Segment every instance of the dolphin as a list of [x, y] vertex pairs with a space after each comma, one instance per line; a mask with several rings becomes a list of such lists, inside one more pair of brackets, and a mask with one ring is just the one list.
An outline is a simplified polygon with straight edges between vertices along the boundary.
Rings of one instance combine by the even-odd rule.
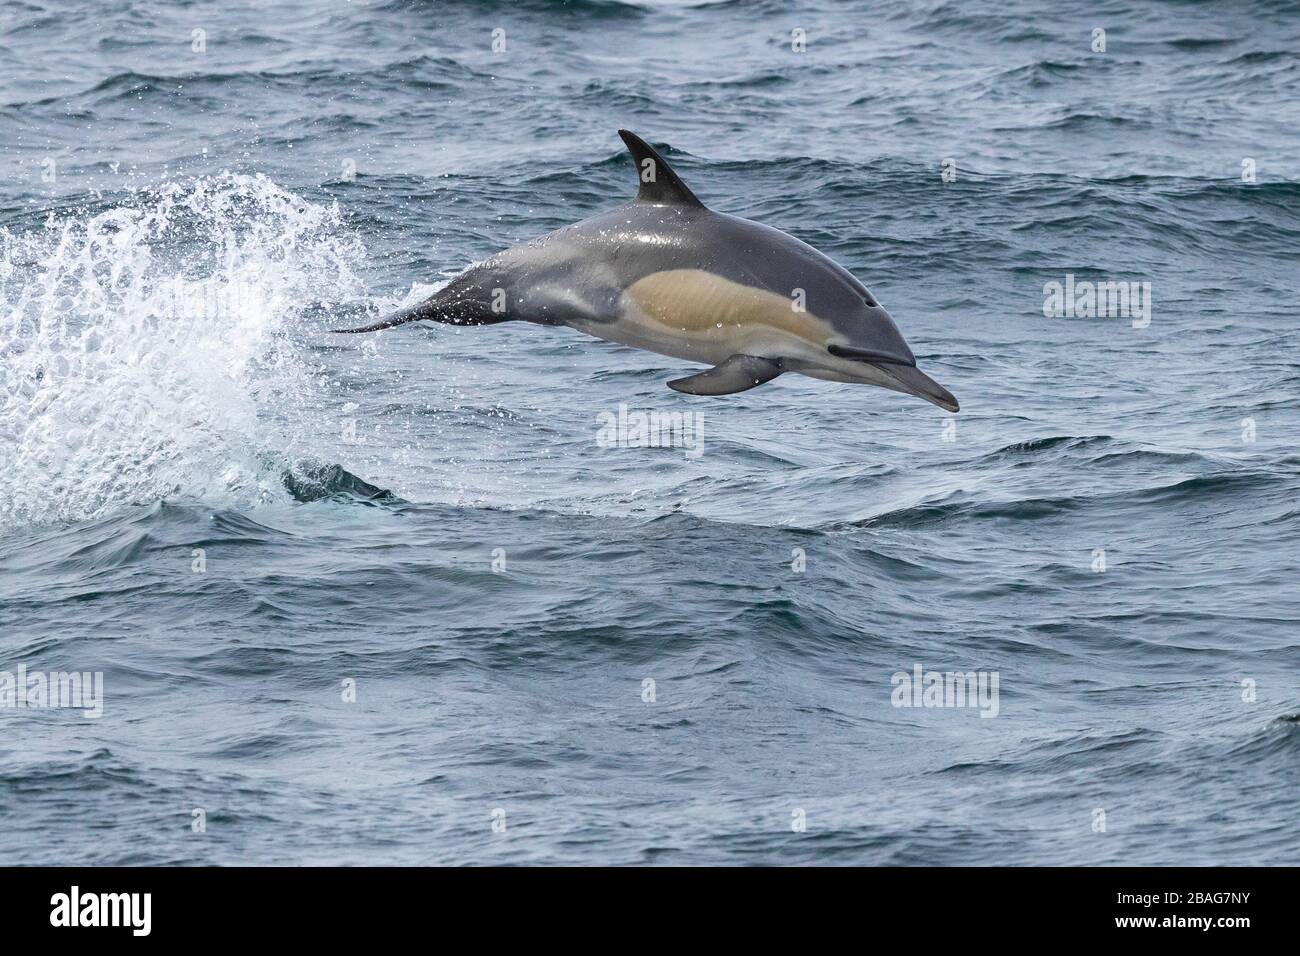
[[707, 209], [658, 151], [630, 131], [619, 130], [640, 175], [636, 198], [611, 210], [515, 246], [467, 269], [430, 298], [365, 327], [333, 330], [346, 333], [370, 332], [421, 319], [457, 325], [483, 325], [518, 320], [549, 326], [566, 326], [592, 336], [711, 367], [694, 375], [669, 381], [668, 387], [687, 394], [714, 396], [746, 391], [789, 371], [824, 380], [874, 385], [919, 397], [954, 413], [960, 408], [954, 395], [923, 372], [890, 315], [852, 274], [807, 244], [775, 228]]

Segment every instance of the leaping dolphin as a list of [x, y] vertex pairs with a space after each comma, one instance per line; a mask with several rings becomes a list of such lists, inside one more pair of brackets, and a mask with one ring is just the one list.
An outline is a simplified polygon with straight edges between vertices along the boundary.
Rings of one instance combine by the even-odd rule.
[[832, 381], [868, 384], [914, 395], [955, 413], [959, 407], [954, 395], [917, 368], [915, 358], [888, 312], [852, 274], [802, 241], [773, 228], [707, 209], [655, 149], [627, 129], [619, 131], [638, 169], [640, 184], [636, 199], [611, 210], [508, 249], [468, 269], [428, 299], [366, 327], [334, 331], [369, 332], [421, 319], [466, 326], [521, 320], [549, 326], [566, 326], [596, 337], [711, 366], [700, 373], [668, 382], [670, 388], [693, 395], [723, 395], [747, 390], [789, 371]]

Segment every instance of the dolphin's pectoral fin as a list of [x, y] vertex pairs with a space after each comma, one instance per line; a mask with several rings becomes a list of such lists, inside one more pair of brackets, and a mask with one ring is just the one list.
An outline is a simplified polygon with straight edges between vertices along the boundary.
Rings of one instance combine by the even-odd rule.
[[748, 390], [773, 379], [785, 371], [779, 363], [769, 359], [743, 354], [735, 354], [716, 366], [696, 375], [667, 382], [669, 388], [688, 394], [710, 396], [731, 394]]

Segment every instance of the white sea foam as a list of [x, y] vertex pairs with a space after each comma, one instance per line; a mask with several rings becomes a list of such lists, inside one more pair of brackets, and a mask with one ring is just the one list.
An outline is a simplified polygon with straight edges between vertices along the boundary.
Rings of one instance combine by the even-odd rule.
[[292, 334], [306, 304], [360, 298], [361, 284], [353, 269], [363, 250], [334, 207], [305, 202], [265, 177], [227, 174], [132, 195], [114, 206], [51, 214], [43, 226], [22, 234], [0, 229], [0, 525], [91, 518], [122, 505], [182, 496], [242, 508], [287, 494], [278, 476], [303, 450], [297, 424], [310, 409], [317, 376]]

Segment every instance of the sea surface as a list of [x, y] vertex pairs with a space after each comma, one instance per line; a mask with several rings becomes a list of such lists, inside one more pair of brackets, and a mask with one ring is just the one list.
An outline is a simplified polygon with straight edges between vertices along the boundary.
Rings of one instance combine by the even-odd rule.
[[[1292, 2], [920, 2], [546, 2], [5, 0], [0, 22], [0, 823], [1, 864], [1300, 864], [1300, 5]], [[628, 200], [637, 185], [620, 126], [656, 144], [710, 207], [786, 229], [853, 270], [892, 313], [926, 370], [960, 398], [958, 415], [892, 392], [793, 376], [723, 399], [678, 395], [664, 384], [699, 367], [554, 328], [407, 326], [367, 336], [330, 336], [342, 316], [418, 302], [478, 258]], [[1051, 282], [1149, 282], [1147, 316], [1045, 316]], [[605, 447], [600, 425], [620, 411], [700, 414], [694, 447]], [[97, 708], [17, 706], [19, 671], [103, 674]], [[925, 706], [929, 674], [973, 673], [991, 693], [973, 706]]]

